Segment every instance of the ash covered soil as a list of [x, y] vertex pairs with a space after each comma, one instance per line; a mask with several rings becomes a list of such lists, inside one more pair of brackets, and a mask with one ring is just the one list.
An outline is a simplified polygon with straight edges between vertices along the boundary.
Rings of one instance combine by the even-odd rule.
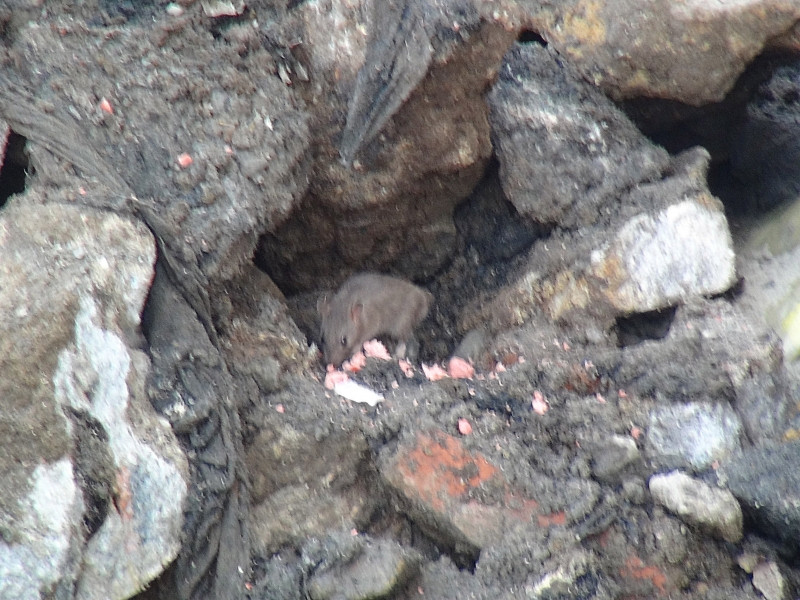
[[[330, 133], [344, 127], [358, 66], [344, 65], [341, 84], [307, 46], [325, 35], [310, 35], [312, 3], [254, 1], [237, 16], [210, 16], [207, 2], [13, 2], [0, 10], [3, 117], [14, 134], [28, 140], [23, 187], [7, 206], [59, 203], [117, 212], [144, 221], [158, 242], [160, 271], [153, 284], [173, 291], [151, 293], [139, 342], [150, 358], [151, 404], [175, 426], [193, 467], [183, 547], [178, 558], [140, 597], [236, 597], [258, 599], [299, 598], [788, 598], [800, 581], [797, 550], [800, 516], [782, 500], [800, 496], [791, 466], [800, 456], [800, 378], [784, 361], [780, 339], [766, 326], [742, 280], [722, 291], [688, 296], [657, 309], [631, 313], [602, 306], [575, 307], [552, 318], [561, 273], [581, 274], [578, 254], [612, 239], [614, 218], [598, 209], [559, 222], [561, 206], [543, 221], [520, 214], [503, 193], [504, 168], [488, 145], [464, 171], [417, 172], [412, 206], [429, 218], [451, 220], [428, 237], [438, 263], [426, 262], [424, 247], [405, 262], [386, 222], [397, 208], [349, 207], [318, 200], [334, 188], [367, 182], [373, 190], [417, 164], [403, 154], [396, 172], [380, 149], [349, 172], [338, 160]], [[417, 331], [421, 350], [409, 373], [395, 360], [370, 359], [352, 378], [384, 396], [376, 406], [352, 402], [325, 388], [319, 347], [316, 297], [361, 267], [380, 268], [368, 252], [333, 241], [342, 220], [366, 231], [363, 244], [384, 258], [385, 269], [414, 279], [436, 298]], [[619, 189], [656, 184], [682, 170], [665, 151], [647, 146]], [[455, 351], [474, 363], [473, 377], [429, 380], [421, 365], [445, 364]], [[677, 471], [690, 475], [691, 488], [676, 499], [651, 494], [651, 477]], [[172, 412], [182, 384], [201, 398], [182, 421]], [[774, 564], [783, 595], [764, 594], [758, 568]], [[403, 114], [375, 144], [407, 141], [400, 129], [414, 114]], [[531, 301], [521, 301], [518, 293], [531, 274], [544, 275]], [[235, 475], [218, 489], [207, 484], [224, 462]], [[456, 196], [443, 201], [425, 186], [427, 179]], [[204, 455], [218, 435], [225, 460]], [[397, 238], [419, 226], [413, 218], [398, 225]], [[42, 115], [80, 133], [73, 139]], [[698, 497], [708, 510], [680, 508]], [[625, 200], [619, 214], [626, 219], [635, 200]], [[475, 25], [485, 44], [500, 42]], [[576, 162], [592, 151], [573, 147]], [[728, 495], [717, 505], [711, 500], [720, 489]], [[659, 209], [645, 197], [642, 210]]]

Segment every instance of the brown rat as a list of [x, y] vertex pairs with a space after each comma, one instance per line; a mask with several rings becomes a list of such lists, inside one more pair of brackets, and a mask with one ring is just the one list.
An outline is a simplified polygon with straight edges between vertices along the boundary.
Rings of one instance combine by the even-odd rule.
[[432, 294], [402, 279], [374, 273], [359, 273], [348, 278], [331, 298], [324, 296], [318, 300], [317, 308], [322, 320], [322, 343], [325, 363], [337, 366], [360, 349], [363, 343], [381, 334], [386, 334], [398, 340], [396, 355], [403, 357], [406, 343], [412, 336], [413, 329], [426, 317], [433, 298]]

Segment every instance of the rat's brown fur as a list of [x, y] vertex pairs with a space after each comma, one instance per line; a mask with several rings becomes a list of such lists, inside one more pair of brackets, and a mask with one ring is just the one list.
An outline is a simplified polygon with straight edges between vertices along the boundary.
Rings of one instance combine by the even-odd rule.
[[381, 334], [387, 334], [398, 341], [396, 353], [401, 356], [405, 353], [405, 344], [412, 336], [413, 330], [427, 315], [433, 296], [428, 292], [402, 279], [374, 273], [359, 273], [347, 279], [332, 298], [324, 296], [319, 299], [317, 308], [322, 320], [322, 340], [325, 363], [337, 366], [360, 349], [363, 343]]

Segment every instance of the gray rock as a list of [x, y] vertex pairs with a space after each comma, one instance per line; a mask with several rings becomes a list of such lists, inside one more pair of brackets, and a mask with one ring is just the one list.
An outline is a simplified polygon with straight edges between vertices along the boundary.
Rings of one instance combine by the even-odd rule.
[[593, 475], [599, 480], [606, 483], [616, 484], [621, 482], [625, 475], [642, 467], [643, 463], [641, 455], [635, 441], [629, 436], [614, 435], [597, 443], [592, 451], [593, 460], [592, 465]]
[[707, 469], [716, 460], [720, 460], [726, 457], [739, 447], [742, 427], [739, 417], [726, 403], [687, 403], [661, 407], [651, 411], [645, 447], [647, 457], [657, 466], [663, 468], [684, 468], [696, 471]]
[[727, 541], [737, 543], [743, 536], [743, 516], [740, 506], [731, 493], [726, 490], [714, 488], [681, 472], [676, 471], [671, 473], [652, 476], [649, 481], [649, 489], [655, 500], [686, 522], [700, 527], [718, 537]]
[[[76, 558], [79, 554], [80, 520], [85, 508], [72, 464], [66, 457], [55, 462], [39, 465], [33, 469], [26, 484], [29, 488], [26, 494], [17, 496], [22, 510], [15, 525], [3, 522], [3, 530], [13, 531], [16, 539], [12, 542], [0, 541], [0, 597], [4, 600], [35, 600], [41, 597], [40, 590], [54, 590], [66, 597], [77, 574]], [[8, 497], [10, 490], [3, 488], [2, 495]]]
[[135, 333], [153, 273], [156, 246], [145, 227], [109, 213], [61, 205], [25, 206], [14, 204], [0, 212], [0, 305], [6, 318], [0, 324], [0, 367], [4, 374], [0, 383], [0, 470], [5, 474], [0, 487], [0, 528], [5, 532], [0, 545], [0, 598], [21, 598], [53, 593], [80, 598], [128, 598], [152, 580], [178, 553], [188, 475], [186, 461], [168, 424], [156, 416], [143, 389], [149, 366]]
[[499, 79], [489, 96], [492, 137], [500, 164], [500, 177], [505, 194], [521, 215], [540, 223], [559, 223], [566, 227], [591, 224], [605, 216], [602, 206], [616, 202], [619, 197], [638, 183], [658, 178], [669, 162], [667, 152], [647, 140], [612, 102], [583, 80], [552, 51], [534, 44], [518, 44], [505, 57]]
[[741, 418], [748, 437], [756, 446], [771, 440], [778, 441], [791, 424], [789, 417], [791, 413], [791, 396], [784, 387], [781, 382], [775, 375], [763, 373], [758, 373], [746, 378], [738, 388], [734, 405], [737, 413]]
[[404, 548], [396, 543], [386, 539], [363, 543], [359, 552], [347, 561], [334, 564], [329, 568], [321, 572], [315, 572], [309, 581], [308, 588], [309, 597], [313, 600], [365, 600], [386, 597], [399, 589], [418, 574], [422, 558], [416, 551]]
[[[722, 100], [750, 61], [770, 46], [781, 46], [781, 36], [787, 38], [783, 43], [791, 45], [792, 28], [800, 17], [800, 7], [796, 3], [771, 0], [713, 5], [702, 2], [689, 2], [677, 5], [667, 0], [654, 0], [644, 11], [638, 2], [627, 0], [611, 0], [589, 8], [582, 3], [531, 4], [531, 12], [537, 16], [536, 22], [550, 24], [536, 30], [562, 55], [575, 62], [588, 81], [593, 81], [614, 98], [635, 97], [662, 98], [698, 105]], [[681, 40], [704, 40], [701, 44], [675, 42]]]
[[741, 503], [745, 512], [750, 516], [757, 529], [767, 536], [784, 543], [796, 550], [797, 541], [800, 537], [800, 471], [797, 467], [800, 463], [800, 442], [795, 442], [745, 449], [730, 458], [718, 472], [719, 478]]
[[[622, 363], [617, 369], [615, 377], [618, 385], [639, 396], [670, 399], [674, 402], [718, 401], [727, 404], [731, 398], [736, 398], [735, 410], [744, 420], [748, 414], [740, 412], [739, 391], [754, 385], [756, 393], [772, 395], [771, 387], [767, 382], [774, 377], [780, 379], [780, 373], [783, 368], [780, 341], [765, 325], [754, 322], [746, 308], [723, 298], [696, 300], [678, 308], [665, 338], [658, 340], [646, 340], [633, 346], [625, 347], [622, 352]], [[763, 409], [780, 412], [777, 404], [771, 405], [765, 397]]]
[[[258, 432], [246, 447], [244, 456], [251, 482], [250, 538], [254, 549], [267, 556], [290, 544], [300, 545], [310, 537], [323, 538], [329, 530], [339, 528], [358, 528], [368, 521], [378, 499], [371, 489], [369, 478], [364, 474], [367, 469], [368, 449], [366, 440], [353, 419], [340, 415], [335, 428], [325, 430], [319, 426], [317, 415], [331, 403], [318, 383], [293, 379], [289, 388], [269, 397], [269, 402], [250, 413], [249, 418]], [[275, 405], [281, 405], [284, 412], [278, 412]]]
[[[737, 281], [731, 235], [721, 202], [711, 195], [704, 180], [710, 154], [700, 148], [694, 148], [673, 159], [670, 175], [654, 183], [640, 182], [619, 198], [614, 194], [595, 207], [604, 217], [592, 227], [587, 227], [578, 235], [555, 233], [548, 240], [536, 243], [528, 254], [528, 262], [522, 275], [500, 290], [493, 303], [482, 302], [465, 308], [459, 327], [464, 330], [487, 323], [496, 331], [516, 325], [543, 311], [551, 319], [570, 323], [585, 330], [588, 322], [608, 328], [621, 316], [667, 308], [700, 297], [724, 292]], [[564, 225], [576, 216], [564, 214]], [[595, 216], [582, 219], [588, 224]]]
[[422, 567], [420, 576], [417, 580], [418, 588], [426, 597], [435, 598], [439, 600], [461, 600], [468, 597], [478, 600], [488, 600], [497, 598], [496, 589], [490, 589], [475, 575], [466, 569], [458, 568], [447, 555], [443, 555], [437, 561], [425, 563]]
[[183, 503], [187, 494], [188, 466], [169, 425], [153, 411], [144, 392], [144, 382], [149, 365], [144, 355], [127, 347], [117, 332], [101, 321], [95, 303], [90, 299], [82, 299], [75, 325], [75, 341], [61, 351], [57, 370], [54, 375], [56, 401], [67, 411], [73, 411], [91, 422], [107, 435], [109, 466], [114, 472], [114, 506], [84, 548], [76, 598], [125, 598], [141, 588], [158, 575], [179, 550], [183, 517]]
[[339, 527], [357, 528], [368, 521], [368, 517], [374, 511], [374, 503], [364, 494], [352, 493], [348, 494], [304, 485], [287, 485], [257, 504], [251, 510], [249, 516], [249, 529], [253, 549], [266, 557], [288, 545], [300, 545], [311, 536], [321, 536], [330, 530]]
[[720, 293], [728, 289], [735, 281], [734, 251], [727, 221], [718, 202], [708, 202], [699, 196], [678, 202], [654, 214], [642, 214], [631, 219], [619, 229], [609, 243], [592, 254], [589, 276], [599, 278], [613, 305], [622, 313], [646, 312], [674, 305], [687, 297]]
[[767, 561], [759, 564], [753, 569], [752, 578], [753, 586], [763, 595], [766, 600], [788, 600], [791, 596], [786, 579], [777, 564], [771, 561]]
[[647, 493], [644, 480], [636, 478], [634, 479], [627, 479], [622, 482], [621, 496], [633, 504], [642, 505], [647, 501]]

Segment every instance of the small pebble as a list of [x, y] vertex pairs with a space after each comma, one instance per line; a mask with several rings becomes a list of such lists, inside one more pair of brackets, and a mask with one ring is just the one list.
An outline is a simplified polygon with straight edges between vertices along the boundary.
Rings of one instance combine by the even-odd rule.
[[166, 7], [166, 11], [169, 16], [175, 17], [179, 17], [184, 13], [184, 9], [179, 5], [175, 3], [169, 3]]
[[455, 356], [448, 361], [448, 373], [452, 378], [465, 379], [472, 379], [475, 373], [474, 368], [469, 362], [462, 358]]
[[546, 400], [540, 391], [536, 390], [533, 394], [532, 404], [532, 408], [535, 413], [539, 415], [543, 415], [549, 410], [549, 406]]

